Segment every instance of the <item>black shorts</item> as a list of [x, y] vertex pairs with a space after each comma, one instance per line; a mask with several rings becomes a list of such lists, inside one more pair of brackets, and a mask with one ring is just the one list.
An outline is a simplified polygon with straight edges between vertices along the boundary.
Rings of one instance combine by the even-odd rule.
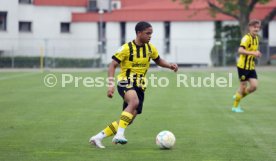
[[[142, 112], [143, 105], [144, 99], [144, 91], [143, 89], [136, 86], [129, 86], [125, 83], [121, 83], [119, 82], [117, 86], [118, 91], [122, 98], [124, 99], [124, 97], [125, 93], [129, 90], [135, 90], [137, 94], [139, 100], [139, 104], [137, 110], [137, 114], [141, 114]], [[124, 101], [123, 106], [123, 110], [129, 105]]]
[[237, 68], [240, 81], [246, 81], [251, 78], [257, 79], [257, 74], [255, 70], [247, 70], [239, 68]]

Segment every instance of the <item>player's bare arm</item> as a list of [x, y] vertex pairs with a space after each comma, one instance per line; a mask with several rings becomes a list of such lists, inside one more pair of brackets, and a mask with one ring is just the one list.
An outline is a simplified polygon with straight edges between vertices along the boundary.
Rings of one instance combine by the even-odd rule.
[[155, 60], [155, 63], [159, 66], [173, 70], [175, 72], [179, 71], [178, 70], [178, 65], [174, 63], [169, 63], [163, 59], [161, 58], [157, 59], [159, 60]]
[[118, 62], [117, 62], [113, 60], [112, 61], [109, 66], [108, 71], [108, 87], [107, 96], [110, 98], [112, 98], [115, 90], [114, 83], [115, 78], [114, 80], [114, 78], [115, 70], [118, 65]]
[[261, 57], [262, 54], [259, 50], [255, 51], [248, 51], [243, 48], [244, 47], [240, 47], [239, 46], [238, 53], [248, 55], [253, 55], [257, 57]]

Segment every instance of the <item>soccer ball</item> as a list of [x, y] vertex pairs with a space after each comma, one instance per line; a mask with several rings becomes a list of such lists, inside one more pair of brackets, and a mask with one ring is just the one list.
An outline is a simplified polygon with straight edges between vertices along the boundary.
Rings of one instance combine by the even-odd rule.
[[164, 149], [169, 149], [173, 147], [175, 143], [176, 139], [173, 133], [169, 131], [161, 131], [156, 137], [156, 144], [159, 148]]

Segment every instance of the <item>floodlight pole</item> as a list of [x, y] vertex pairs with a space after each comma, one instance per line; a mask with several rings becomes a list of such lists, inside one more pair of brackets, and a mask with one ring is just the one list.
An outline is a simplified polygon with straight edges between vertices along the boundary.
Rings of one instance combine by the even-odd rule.
[[99, 17], [99, 43], [98, 41], [99, 47], [99, 51], [98, 51], [100, 55], [101, 68], [102, 66], [103, 68], [104, 63], [103, 65], [103, 56], [104, 52], [103, 47], [104, 49], [103, 42], [103, 17], [104, 11], [105, 10], [101, 9], [98, 11]]
[[48, 65], [49, 62], [47, 61], [49, 61], [48, 56], [48, 38], [45, 38], [44, 41], [44, 52], [45, 50], [44, 55], [44, 61], [45, 65], [44, 68], [47, 69], [48, 69], [49, 66]]
[[223, 48], [222, 55], [222, 66], [225, 67], [226, 65], [226, 61], [227, 57], [226, 59], [227, 53], [225, 52], [227, 52], [226, 48], [227, 50], [227, 40], [225, 39], [223, 39], [223, 43], [222, 50]]

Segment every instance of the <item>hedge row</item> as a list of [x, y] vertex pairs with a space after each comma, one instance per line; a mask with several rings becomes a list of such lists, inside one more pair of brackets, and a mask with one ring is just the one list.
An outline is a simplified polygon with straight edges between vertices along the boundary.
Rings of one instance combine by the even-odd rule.
[[[95, 59], [86, 59], [66, 58], [55, 58], [47, 57], [49, 58], [45, 58], [44, 61], [43, 65], [48, 67], [61, 68], [80, 68], [95, 67], [99, 67], [100, 65], [100, 60], [99, 58]], [[0, 57], [0, 68], [11, 68], [12, 66], [16, 68], [39, 68], [40, 66], [40, 57], [23, 57], [19, 56], [21, 57], [13, 57], [15, 58], [9, 57]]]

